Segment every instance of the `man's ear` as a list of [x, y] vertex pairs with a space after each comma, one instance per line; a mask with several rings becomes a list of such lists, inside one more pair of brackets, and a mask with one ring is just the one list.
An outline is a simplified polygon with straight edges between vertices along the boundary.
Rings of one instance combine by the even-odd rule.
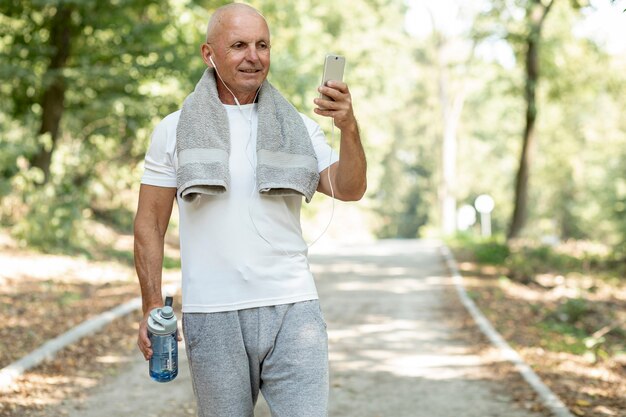
[[212, 63], [212, 59], [211, 58], [212, 52], [209, 45], [205, 43], [201, 45], [201, 53], [203, 60], [207, 66], [214, 67]]

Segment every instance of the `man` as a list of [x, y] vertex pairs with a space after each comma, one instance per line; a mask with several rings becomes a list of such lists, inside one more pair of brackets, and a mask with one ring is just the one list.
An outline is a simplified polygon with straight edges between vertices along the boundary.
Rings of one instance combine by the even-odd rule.
[[183, 329], [199, 416], [251, 417], [260, 389], [275, 417], [327, 416], [328, 388], [327, 334], [313, 279], [306, 257], [307, 246], [302, 237], [299, 219], [302, 196], [308, 201], [316, 190], [344, 201], [360, 200], [366, 190], [366, 164], [347, 84], [333, 81], [318, 90], [333, 100], [315, 99], [317, 114], [332, 118], [341, 135], [339, 158], [329, 147], [318, 124], [297, 112], [266, 80], [270, 65], [270, 35], [268, 25], [260, 13], [248, 5], [237, 3], [218, 8], [208, 23], [206, 43], [200, 47], [207, 70], [180, 110], [166, 117], [155, 129], [147, 155], [135, 223], [135, 261], [142, 292], [144, 318], [139, 325], [138, 345], [147, 360], [152, 354], [145, 324], [151, 309], [162, 306], [161, 279], [164, 238], [175, 197], [179, 206], [183, 299]]

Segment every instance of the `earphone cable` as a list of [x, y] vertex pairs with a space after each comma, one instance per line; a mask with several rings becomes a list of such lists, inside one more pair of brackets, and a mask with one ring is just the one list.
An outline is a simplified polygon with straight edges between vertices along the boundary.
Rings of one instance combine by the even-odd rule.
[[[216, 66], [211, 57], [209, 58], [216, 73], [226, 88], [231, 94], [243, 118], [248, 121], [249, 127], [249, 134], [244, 153], [252, 169], [254, 179], [256, 184], [256, 165], [250, 160], [248, 149], [252, 139], [253, 129], [252, 122], [254, 110], [254, 104], [259, 94], [261, 87], [257, 89], [248, 117], [247, 118], [237, 98], [230, 88], [226, 84], [222, 78]], [[333, 153], [332, 148], [334, 141], [335, 132], [334, 127], [334, 120], [331, 120], [331, 148], [329, 154], [329, 159], [327, 169], [326, 167], [328, 181], [331, 193], [331, 201], [332, 203], [331, 214], [328, 222], [321, 234], [306, 247], [309, 248], [319, 241], [328, 230], [333, 220], [335, 208], [335, 198], [334, 189], [330, 173]], [[253, 226], [258, 235], [271, 247], [275, 250], [281, 252], [287, 256], [296, 256], [302, 254], [299, 252], [295, 252], [291, 254], [283, 249], [278, 249], [262, 234], [257, 226], [251, 211], [253, 202], [256, 194], [253, 186], [248, 206], [248, 213]]]

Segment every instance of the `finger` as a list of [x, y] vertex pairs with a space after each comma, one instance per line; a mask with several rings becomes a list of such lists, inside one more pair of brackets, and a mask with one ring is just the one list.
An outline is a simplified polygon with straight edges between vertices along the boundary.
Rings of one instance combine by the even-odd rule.
[[314, 111], [317, 114], [322, 115], [320, 116], [333, 117], [333, 119], [336, 115], [336, 111], [322, 108], [315, 108]]
[[339, 104], [336, 102], [331, 100], [321, 99], [317, 98], [319, 99], [314, 99], [314, 103], [318, 106], [318, 108], [325, 110], [335, 110], [339, 109]]
[[335, 80], [331, 80], [326, 83], [326, 86], [330, 87], [334, 89], [338, 90], [343, 93], [348, 93], [349, 91], [347, 84], [341, 81]]
[[148, 336], [147, 328], [145, 322], [141, 322], [138, 334], [137, 345], [147, 361], [152, 355], [151, 342]]
[[318, 89], [319, 92], [324, 95], [331, 98], [332, 100], [337, 101], [344, 100], [346, 95], [337, 89], [330, 87], [324, 86], [320, 86]]
[[150, 339], [148, 335], [147, 328], [144, 326], [140, 326], [139, 333], [138, 337], [140, 342], [146, 347], [150, 347], [151, 343]]
[[139, 339], [137, 344], [139, 349], [143, 355], [145, 359], [145, 360], [149, 360], [151, 357], [153, 353], [152, 349], [149, 349], [151, 348], [145, 346]]

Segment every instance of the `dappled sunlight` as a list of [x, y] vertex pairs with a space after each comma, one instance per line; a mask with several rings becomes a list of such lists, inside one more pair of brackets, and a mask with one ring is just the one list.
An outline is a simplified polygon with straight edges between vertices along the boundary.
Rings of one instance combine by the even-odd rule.
[[[94, 387], [98, 384], [98, 379], [81, 376], [47, 375], [48, 374], [28, 373], [19, 378], [13, 392], [0, 394], [0, 401], [9, 405], [38, 408], [39, 407], [57, 405], [71, 392], [73, 392], [77, 389], [86, 389]], [[36, 392], [36, 396], [31, 394]]]
[[625, 358], [618, 352], [623, 349], [623, 325], [626, 315], [624, 304], [626, 297], [626, 285], [619, 281], [592, 270], [579, 270], [530, 274], [530, 281], [525, 283], [507, 277], [511, 271], [501, 275], [480, 275], [480, 265], [468, 263], [463, 281], [470, 295], [507, 340], [514, 345], [520, 354], [567, 405], [575, 409], [577, 415], [603, 416], [622, 415], [615, 410], [623, 409], [623, 394], [626, 387], [624, 380]]
[[[546, 380], [557, 393], [571, 404], [584, 405], [587, 410], [593, 410], [603, 416], [613, 416], [622, 415], [618, 410], [623, 410], [623, 398], [626, 391], [626, 384], [624, 380], [624, 362], [606, 361], [594, 364], [583, 356], [562, 352], [552, 352], [536, 347], [520, 348], [520, 352], [530, 363], [541, 364], [536, 367], [542, 379]], [[593, 404], [592, 401], [602, 401], [603, 404]]]
[[335, 285], [335, 289], [342, 291], [385, 291], [397, 294], [403, 294], [415, 291], [424, 291], [428, 287], [418, 281], [411, 279], [401, 279], [403, 280], [394, 279], [392, 280], [388, 280], [376, 282], [350, 281], [344, 282], [340, 282]]
[[410, 270], [406, 268], [393, 266], [387, 267], [381, 267], [381, 265], [350, 262], [338, 262], [326, 265], [315, 263], [310, 266], [313, 273], [321, 273], [340, 274], [353, 273], [371, 275], [403, 276], [408, 274]]
[[331, 255], [340, 257], [349, 256], [356, 256], [366, 258], [383, 258], [391, 256], [413, 256], [417, 250], [425, 250], [431, 252], [436, 252], [439, 241], [423, 239], [419, 240], [415, 239], [385, 239], [372, 242], [359, 243], [355, 243], [347, 245], [343, 244], [316, 246], [311, 247], [310, 254], [312, 257], [324, 255]]
[[[420, 320], [388, 320], [382, 323], [367, 323], [329, 331], [329, 339], [331, 346], [330, 358], [333, 368], [340, 371], [384, 372], [403, 377], [421, 377], [431, 379], [442, 379], [459, 378], [476, 372], [477, 368], [485, 364], [481, 357], [469, 354], [466, 346], [451, 344], [436, 345], [435, 341], [445, 339], [448, 333]], [[355, 348], [349, 352], [333, 349], [335, 343], [352, 344]]]
[[559, 361], [557, 369], [565, 374], [571, 375], [575, 377], [583, 377], [601, 380], [606, 382], [619, 383], [621, 380], [622, 376], [619, 368], [611, 369], [607, 367], [593, 367], [591, 363], [583, 357], [562, 352], [560, 353], [534, 350], [535, 355], [539, 352], [543, 355], [547, 355]]
[[124, 266], [117, 262], [96, 262], [70, 256], [30, 253], [22, 251], [15, 253], [3, 250], [0, 254], [0, 282], [12, 278], [22, 278], [27, 277], [31, 279], [42, 280], [54, 279], [58, 281], [69, 282], [78, 282], [83, 281], [95, 283], [101, 283], [117, 281], [131, 281], [135, 279], [135, 273], [132, 268]]
[[[428, 246], [423, 242], [407, 241], [404, 249], [398, 241], [383, 241], [379, 251], [363, 244], [363, 252], [372, 254], [359, 256], [354, 248], [336, 250], [336, 255], [314, 255], [311, 261], [320, 292], [320, 299], [328, 324], [332, 395], [339, 399], [335, 406], [335, 415], [463, 415], [463, 403], [472, 398], [493, 396], [501, 386], [497, 382], [514, 380], [516, 376], [497, 351], [484, 348], [484, 342], [477, 340], [476, 330], [459, 301], [452, 277], [447, 275], [436, 244]], [[489, 409], [477, 411], [475, 415], [516, 415], [507, 411], [500, 413], [491, 404]], [[525, 386], [520, 396], [533, 399]], [[365, 410], [358, 409], [361, 403], [371, 404]], [[416, 414], [412, 404], [421, 410]], [[511, 398], [504, 394], [505, 402]]]
[[459, 262], [457, 266], [458, 266], [460, 272], [467, 273], [474, 273], [483, 276], [498, 276], [503, 274], [506, 272], [504, 267], [491, 265], [482, 265], [470, 262]]
[[[289, 179], [325, 191], [328, 179], [333, 197], [317, 192], [310, 205], [288, 196], [286, 203], [294, 214], [291, 230], [308, 244], [313, 280], [303, 264], [302, 281], [269, 272], [260, 292], [239, 273], [240, 283], [256, 292], [249, 304], [226, 285], [223, 292], [232, 298], [196, 308], [209, 311], [287, 302], [318, 297], [327, 317], [331, 362], [345, 407], [329, 415], [375, 417], [518, 416], [507, 396], [504, 413], [490, 395], [506, 378], [488, 374], [493, 361], [476, 348], [486, 343], [458, 299], [459, 294], [441, 256], [442, 241], [416, 238], [441, 236], [449, 244], [456, 240], [473, 262], [460, 262], [468, 295], [514, 349], [538, 348], [525, 357], [577, 416], [621, 415], [625, 409], [626, 287], [626, 0], [594, 1], [330, 1], [254, 2], [272, 30], [272, 67], [268, 80], [292, 107], [282, 133], [297, 148], [303, 138], [308, 156], [286, 154], [273, 174], [289, 171]], [[149, 244], [138, 264], [144, 287], [140, 290], [134, 265], [133, 223], [142, 182], [174, 188], [180, 160], [171, 115], [192, 91], [198, 75], [207, 68], [196, 46], [207, 40], [206, 21], [222, 2], [53, 1], [15, 0], [2, 13], [3, 99], [0, 106], [0, 335], [9, 347], [0, 349], [0, 366], [5, 366], [69, 329], [132, 298], [168, 295], [144, 281], [142, 270], [159, 285], [181, 283], [179, 229], [188, 226], [175, 203], [169, 220], [170, 197], [145, 206], [150, 230], [166, 234], [163, 260]], [[36, 412], [93, 385], [121, 368], [127, 373], [142, 316], [139, 310], [106, 330], [72, 344], [21, 381], [14, 397], [1, 396], [0, 416], [36, 417], [2, 404], [35, 405]], [[257, 167], [233, 160], [218, 173], [228, 179], [223, 202], [236, 203], [227, 211], [254, 236], [243, 243], [266, 241], [254, 223], [268, 216], [254, 210], [253, 197], [236, 193], [244, 179], [254, 182]], [[346, 59], [344, 104], [353, 102], [341, 112], [314, 112], [324, 55], [332, 51]], [[100, 411], [128, 415], [180, 414], [182, 409], [157, 394], [143, 398], [158, 410], [127, 413], [114, 397]], [[328, 176], [300, 179], [302, 161], [317, 154], [318, 172], [326, 168], [324, 140], [342, 158]], [[248, 115], [249, 144], [273, 115], [261, 99]], [[254, 149], [238, 147], [236, 129], [220, 129], [227, 149], [254, 153]], [[193, 235], [239, 240], [241, 233], [215, 233], [192, 222]], [[224, 124], [212, 116], [190, 124], [205, 140], [206, 126]], [[313, 153], [295, 111], [310, 119]], [[213, 104], [231, 102], [223, 79]], [[221, 248], [195, 248], [220, 262]], [[223, 268], [202, 269], [203, 274], [221, 277]], [[194, 160], [219, 150], [190, 151]], [[281, 256], [269, 235], [265, 249]], [[367, 193], [361, 195], [362, 178], [367, 177]], [[301, 327], [301, 334], [313, 336], [313, 328]], [[205, 178], [216, 172], [195, 170]], [[479, 202], [488, 195], [489, 209]], [[484, 391], [472, 391], [485, 380]]]
[[133, 361], [134, 357], [128, 356], [103, 355], [105, 356], [99, 356], [95, 358], [95, 361], [100, 363], [107, 364], [129, 363]]
[[496, 281], [492, 279], [486, 281], [484, 278], [469, 274], [463, 277], [463, 281], [468, 288], [477, 287], [496, 287], [500, 289], [510, 298], [533, 302], [557, 302], [563, 299], [572, 299], [582, 297], [590, 301], [608, 301], [615, 300], [626, 301], [626, 285], [617, 286], [613, 284], [608, 284], [600, 279], [593, 279], [587, 276], [572, 274], [568, 277], [552, 274], [539, 274], [535, 279], [542, 287], [526, 285], [507, 278], [502, 278]]
[[123, 286], [114, 286], [107, 288], [105, 288], [98, 290], [98, 296], [101, 297], [118, 296], [123, 295], [121, 296], [127, 297], [128, 293], [132, 291], [137, 291], [138, 286], [134, 281], [131, 285]]
[[372, 335], [378, 340], [381, 339], [390, 342], [400, 342], [409, 340], [413, 341], [418, 340], [429, 340], [438, 334], [435, 330], [428, 331], [424, 329], [424, 325], [416, 321], [402, 320], [394, 320], [383, 323], [374, 323], [356, 324], [347, 328], [341, 329], [333, 329], [328, 331], [330, 340], [352, 338], [357, 339], [364, 343], [372, 340], [365, 338]]
[[0, 366], [5, 366], [39, 347], [48, 340], [58, 336], [78, 324], [133, 298], [137, 297], [139, 290], [137, 283], [117, 282], [96, 284], [81, 282], [68, 282], [51, 277], [51, 279], [41, 280], [26, 277], [7, 279], [8, 285], [0, 286], [0, 311], [5, 317], [0, 324], [0, 337], [12, 339], [12, 349], [0, 349]]
[[383, 362], [382, 369], [386, 371], [400, 376], [419, 377], [427, 378], [433, 380], [448, 379], [468, 377], [469, 369], [481, 366], [483, 362], [480, 357], [476, 356], [461, 355], [457, 356], [443, 355], [408, 355], [391, 358]]

